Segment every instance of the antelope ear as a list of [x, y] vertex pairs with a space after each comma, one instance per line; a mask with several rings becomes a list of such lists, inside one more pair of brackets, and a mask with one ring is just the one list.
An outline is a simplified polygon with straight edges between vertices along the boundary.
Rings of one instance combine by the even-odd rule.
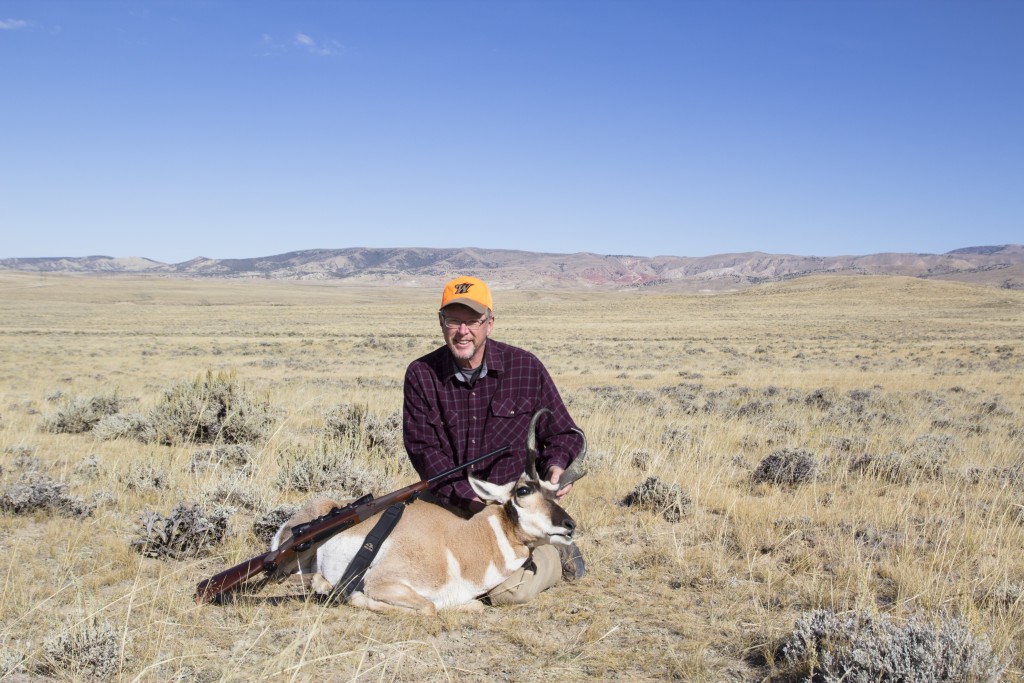
[[511, 495], [516, 482], [514, 481], [504, 485], [500, 485], [476, 478], [469, 474], [468, 481], [476, 494], [484, 501], [490, 503], [503, 504], [511, 499]]

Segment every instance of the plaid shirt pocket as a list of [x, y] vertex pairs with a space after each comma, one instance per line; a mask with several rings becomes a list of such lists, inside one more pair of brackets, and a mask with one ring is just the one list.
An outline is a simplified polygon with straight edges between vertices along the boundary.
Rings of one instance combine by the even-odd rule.
[[511, 396], [503, 398], [496, 398], [491, 402], [490, 407], [492, 415], [499, 418], [513, 418], [520, 417], [524, 415], [529, 419], [533, 411], [533, 402], [530, 397], [520, 396]]

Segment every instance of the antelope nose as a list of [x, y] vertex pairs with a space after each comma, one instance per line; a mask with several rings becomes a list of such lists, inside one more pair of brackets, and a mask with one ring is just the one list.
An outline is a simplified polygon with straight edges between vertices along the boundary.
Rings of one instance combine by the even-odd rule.
[[563, 523], [563, 527], [571, 533], [575, 531], [576, 525], [575, 521], [571, 518], [567, 518]]

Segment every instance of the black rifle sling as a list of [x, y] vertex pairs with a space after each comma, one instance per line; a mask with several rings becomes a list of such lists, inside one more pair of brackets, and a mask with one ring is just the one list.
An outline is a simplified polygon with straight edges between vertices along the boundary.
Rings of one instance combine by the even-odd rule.
[[331, 596], [337, 596], [344, 600], [348, 598], [351, 593], [362, 590], [364, 576], [383, 543], [391, 533], [403, 514], [407, 503], [398, 503], [391, 506], [381, 514], [380, 518], [366, 537], [363, 544], [332, 591]]

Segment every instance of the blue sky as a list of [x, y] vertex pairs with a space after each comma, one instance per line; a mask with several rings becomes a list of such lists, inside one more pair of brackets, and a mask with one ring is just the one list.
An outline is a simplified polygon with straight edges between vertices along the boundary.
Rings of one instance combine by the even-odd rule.
[[144, 256], [164, 262], [271, 255], [300, 249], [353, 247], [484, 247], [546, 252], [695, 256], [744, 251], [830, 256], [895, 251], [938, 253], [965, 246], [1024, 243], [1024, 1], [788, 1], [520, 1], [0, 0], [0, 257], [111, 255]]

